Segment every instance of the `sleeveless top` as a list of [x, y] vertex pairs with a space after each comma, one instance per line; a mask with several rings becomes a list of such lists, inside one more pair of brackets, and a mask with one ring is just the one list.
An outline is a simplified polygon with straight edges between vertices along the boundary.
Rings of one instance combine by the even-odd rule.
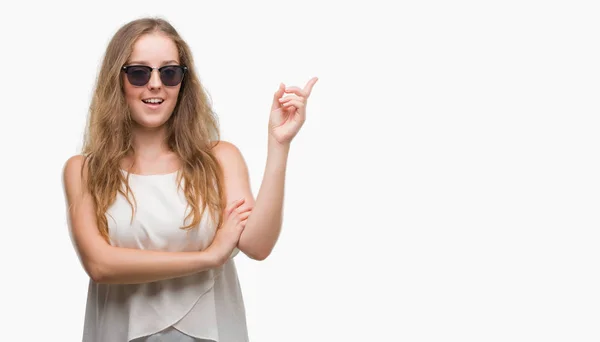
[[[106, 342], [145, 341], [144, 337], [158, 336], [166, 331], [175, 331], [193, 340], [206, 340], [218, 342], [237, 342], [248, 341], [244, 304], [233, 257], [239, 253], [236, 248], [225, 265], [187, 276], [140, 284], [99, 284], [90, 279], [87, 299], [82, 342]], [[132, 221], [132, 208], [122, 194], [118, 194], [116, 200], [106, 213], [111, 245], [120, 247], [167, 251], [199, 251], [208, 247], [215, 235], [215, 226], [207, 209], [198, 227], [190, 230], [179, 229], [191, 221], [191, 217], [186, 219], [189, 209], [181, 187], [177, 183], [178, 171], [169, 174], [153, 175], [129, 174], [129, 185], [135, 197], [136, 211]]]

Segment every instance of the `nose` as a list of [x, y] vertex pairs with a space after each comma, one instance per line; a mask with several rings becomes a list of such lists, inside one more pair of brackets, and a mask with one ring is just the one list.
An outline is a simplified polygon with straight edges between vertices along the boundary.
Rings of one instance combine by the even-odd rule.
[[152, 70], [150, 80], [148, 83], [148, 87], [151, 89], [156, 89], [161, 87], [162, 83], [162, 82], [160, 79], [160, 75], [158, 70], [157, 69], [153, 69], [155, 70]]

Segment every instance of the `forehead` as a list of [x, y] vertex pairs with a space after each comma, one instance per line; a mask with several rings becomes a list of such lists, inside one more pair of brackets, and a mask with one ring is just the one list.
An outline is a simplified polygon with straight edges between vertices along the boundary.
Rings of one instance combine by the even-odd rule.
[[157, 66], [161, 64], [165, 61], [171, 61], [169, 60], [179, 61], [179, 55], [177, 47], [172, 39], [161, 33], [156, 33], [146, 34], [142, 36], [134, 43], [131, 56], [128, 60], [142, 62], [145, 64], [153, 65]]

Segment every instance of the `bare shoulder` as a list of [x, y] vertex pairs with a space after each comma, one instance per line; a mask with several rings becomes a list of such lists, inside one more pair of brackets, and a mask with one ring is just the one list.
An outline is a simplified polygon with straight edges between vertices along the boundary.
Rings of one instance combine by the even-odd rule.
[[223, 171], [225, 183], [225, 186], [228, 190], [228, 194], [227, 198], [238, 198], [242, 195], [246, 196], [248, 201], [252, 197], [249, 185], [249, 171], [246, 163], [239, 148], [232, 143], [227, 141], [218, 141], [213, 149], [215, 156]]
[[218, 141], [213, 149], [216, 158], [222, 169], [224, 177], [224, 185], [227, 201], [227, 202], [244, 196], [248, 205], [254, 205], [254, 197], [251, 190], [249, 176], [248, 168], [240, 150], [233, 143], [225, 141]]
[[68, 158], [65, 163], [63, 167], [63, 176], [65, 177], [65, 181], [68, 177], [70, 180], [74, 176], [78, 177], [81, 175], [81, 171], [86, 159], [84, 155], [78, 154], [79, 155], [74, 155]]
[[213, 143], [213, 149], [214, 153], [218, 156], [225, 157], [229, 157], [234, 156], [241, 153], [238, 147], [232, 143], [228, 141], [222, 140], [220, 140]]
[[[80, 192], [82, 190], [82, 172], [86, 159], [84, 155], [74, 155], [69, 157], [64, 164], [62, 174], [63, 187], [65, 191], [67, 196], [70, 198], [76, 193]], [[85, 176], [84, 172], [83, 176]]]
[[225, 167], [232, 165], [236, 165], [240, 163], [244, 163], [243, 157], [241, 151], [237, 146], [232, 143], [228, 141], [221, 140], [216, 142], [215, 142], [212, 149], [216, 157], [221, 165]]

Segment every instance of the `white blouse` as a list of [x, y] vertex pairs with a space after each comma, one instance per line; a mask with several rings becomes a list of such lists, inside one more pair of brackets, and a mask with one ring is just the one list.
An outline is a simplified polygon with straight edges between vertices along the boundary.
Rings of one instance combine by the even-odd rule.
[[[244, 304], [233, 257], [239, 253], [236, 249], [227, 263], [220, 267], [188, 276], [141, 284], [97, 284], [90, 279], [84, 325], [83, 342], [162, 341], [169, 336], [186, 337], [191, 341], [239, 342], [248, 341]], [[178, 228], [191, 221], [185, 218], [189, 210], [185, 196], [176, 181], [178, 172], [160, 175], [129, 175], [129, 183], [137, 203], [137, 210], [132, 222], [132, 208], [120, 193], [115, 202], [107, 211], [107, 216], [111, 245], [121, 247], [167, 251], [199, 251], [208, 247], [215, 235], [215, 226], [207, 210], [199, 226], [191, 230], [185, 230]]]

